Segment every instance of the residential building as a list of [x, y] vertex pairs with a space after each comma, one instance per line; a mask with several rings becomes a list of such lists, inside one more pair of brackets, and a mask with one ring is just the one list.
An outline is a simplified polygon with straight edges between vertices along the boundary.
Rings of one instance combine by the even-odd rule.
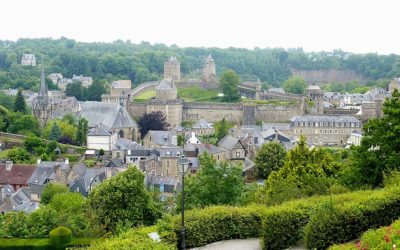
[[348, 145], [360, 146], [361, 144], [362, 137], [363, 137], [361, 132], [359, 131], [355, 131], [351, 133], [347, 142], [347, 146]]
[[175, 132], [171, 131], [163, 131], [149, 130], [148, 132], [143, 139], [143, 144], [145, 147], [152, 148], [157, 148], [165, 146], [177, 146], [177, 136]]
[[104, 125], [105, 124], [100, 123], [100, 124], [95, 125], [95, 127], [90, 129], [88, 132], [87, 137], [87, 148], [90, 149], [101, 150], [101, 149], [105, 151], [111, 152], [113, 148], [115, 148], [116, 141], [118, 136], [114, 129], [113, 130]]
[[69, 184], [69, 188], [71, 192], [81, 193], [85, 197], [87, 197], [89, 193], [94, 187], [98, 185], [106, 179], [106, 173], [105, 168], [99, 168], [95, 167], [89, 168], [83, 163], [79, 163], [74, 167], [72, 171], [73, 179]]
[[213, 126], [213, 123], [209, 123], [208, 121], [204, 119], [200, 119], [193, 125], [192, 130], [193, 131], [198, 135], [203, 136], [209, 136], [214, 134], [215, 132], [215, 130]]
[[63, 79], [63, 75], [60, 73], [52, 73], [48, 75], [47, 78], [49, 78], [53, 83], [53, 84], [57, 85], [60, 80]]
[[92, 77], [86, 77], [82, 75], [73, 75], [72, 80], [73, 81], [77, 81], [82, 83], [82, 86], [86, 87], [90, 87], [88, 86], [92, 85], [93, 81]]
[[25, 165], [13, 164], [13, 162], [11, 161], [6, 161], [5, 164], [0, 164], [0, 186], [9, 185], [13, 188], [12, 189], [16, 191], [23, 187], [27, 187], [28, 185], [28, 181], [32, 175], [35, 170], [35, 166]]
[[26, 66], [36, 66], [36, 59], [35, 54], [22, 54], [21, 61], [21, 65]]
[[226, 151], [225, 159], [230, 160], [244, 160], [247, 154], [246, 150], [240, 139], [235, 138], [230, 135], [228, 135], [223, 138], [222, 138], [218, 144], [219, 145], [217, 146]]

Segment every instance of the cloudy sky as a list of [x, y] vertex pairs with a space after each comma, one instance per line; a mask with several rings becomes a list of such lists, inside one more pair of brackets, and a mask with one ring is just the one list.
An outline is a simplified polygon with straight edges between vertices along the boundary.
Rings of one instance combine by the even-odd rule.
[[302, 48], [307, 51], [329, 51], [336, 49], [358, 53], [375, 52], [382, 54], [396, 53], [400, 55], [400, 1], [395, 0], [236, 0], [98, 0], [6, 0], [1, 2], [0, 27], [0, 40], [15, 40], [19, 38], [51, 37], [58, 38], [62, 36], [88, 42], [97, 41], [111, 42], [118, 39], [129, 40], [135, 43], [146, 41], [153, 43], [175, 44], [184, 47], [192, 46], [213, 47], [241, 47], [245, 48], [264, 47]]

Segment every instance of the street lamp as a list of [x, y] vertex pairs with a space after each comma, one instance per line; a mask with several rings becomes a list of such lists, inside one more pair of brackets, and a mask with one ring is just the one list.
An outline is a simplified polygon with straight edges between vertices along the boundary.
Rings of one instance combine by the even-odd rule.
[[184, 217], [184, 194], [185, 196], [184, 189], [184, 176], [186, 172], [187, 174], [189, 163], [189, 161], [183, 154], [182, 157], [178, 159], [178, 170], [180, 174], [181, 172], [182, 178], [182, 202], [181, 211], [182, 215], [181, 234], [181, 250], [186, 250], [185, 237]]

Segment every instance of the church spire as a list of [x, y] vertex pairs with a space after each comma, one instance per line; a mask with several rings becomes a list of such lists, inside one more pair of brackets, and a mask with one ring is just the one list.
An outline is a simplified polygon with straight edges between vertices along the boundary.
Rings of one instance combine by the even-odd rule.
[[47, 85], [45, 81], [44, 67], [43, 60], [43, 55], [42, 58], [42, 65], [41, 74], [39, 90], [38, 96], [40, 97], [44, 97], [47, 98], [48, 96], [48, 92]]

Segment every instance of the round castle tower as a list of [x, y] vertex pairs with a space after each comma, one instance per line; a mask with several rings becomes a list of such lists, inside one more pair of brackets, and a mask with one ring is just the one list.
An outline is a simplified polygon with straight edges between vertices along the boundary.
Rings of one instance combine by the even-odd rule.
[[177, 90], [172, 80], [170, 79], [163, 79], [157, 86], [155, 89], [156, 91], [156, 99], [159, 100], [176, 100], [177, 98]]

